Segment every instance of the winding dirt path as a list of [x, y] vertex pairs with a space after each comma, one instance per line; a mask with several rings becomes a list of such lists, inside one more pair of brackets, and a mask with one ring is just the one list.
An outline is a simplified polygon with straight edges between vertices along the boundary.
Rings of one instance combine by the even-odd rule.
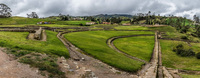
[[148, 34], [145, 34], [141, 35], [133, 35], [123, 36], [119, 36], [113, 37], [107, 40], [107, 45], [111, 48], [120, 53], [121, 53], [130, 58], [141, 62], [148, 63], [147, 61], [140, 59], [136, 57], [130, 55], [118, 49], [113, 43], [114, 40], [121, 38], [131, 37], [142, 36], [155, 36], [153, 35]]

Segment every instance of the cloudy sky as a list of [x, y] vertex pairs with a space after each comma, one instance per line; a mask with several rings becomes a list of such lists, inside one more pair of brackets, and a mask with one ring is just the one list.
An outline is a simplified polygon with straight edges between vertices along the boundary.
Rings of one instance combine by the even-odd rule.
[[200, 0], [0, 0], [0, 3], [3, 3], [7, 5], [11, 8], [13, 12], [12, 13], [13, 16], [26, 16], [27, 13], [35, 12], [41, 17], [51, 16], [54, 15], [58, 15], [59, 13], [72, 15], [75, 16], [91, 15], [104, 14], [130, 14], [134, 15], [136, 13], [145, 13], [149, 11], [155, 12], [156, 14], [167, 15], [172, 14], [178, 16], [183, 16], [188, 18], [192, 18], [194, 14], [199, 15], [200, 17]]

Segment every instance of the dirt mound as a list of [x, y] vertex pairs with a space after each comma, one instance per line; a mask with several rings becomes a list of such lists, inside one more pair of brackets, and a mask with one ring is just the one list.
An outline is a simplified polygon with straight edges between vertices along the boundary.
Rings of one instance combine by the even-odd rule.
[[34, 68], [30, 68], [30, 67], [31, 66], [27, 65], [20, 63], [16, 60], [15, 60], [7, 54], [2, 51], [2, 48], [0, 48], [0, 78], [45, 78], [45, 77], [40, 75], [38, 69]]

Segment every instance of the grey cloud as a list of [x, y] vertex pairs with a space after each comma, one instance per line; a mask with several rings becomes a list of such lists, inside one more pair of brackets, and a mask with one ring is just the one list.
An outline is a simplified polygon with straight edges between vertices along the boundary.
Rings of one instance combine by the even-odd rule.
[[111, 14], [118, 14], [116, 13], [125, 14], [134, 14], [140, 12], [145, 13], [149, 11], [156, 12], [158, 15], [158, 13], [162, 15], [172, 14], [174, 15], [185, 16], [191, 19], [194, 14], [200, 15], [200, 7], [199, 5], [200, 1], [198, 0], [151, 0], [0, 0], [1, 3], [5, 3], [6, 4], [13, 10], [12, 14], [15, 16], [26, 16], [27, 13], [36, 12], [37, 12], [40, 17], [44, 17], [53, 15], [57, 15], [60, 13], [64, 14], [77, 15], [87, 15], [106, 14], [104, 13]]

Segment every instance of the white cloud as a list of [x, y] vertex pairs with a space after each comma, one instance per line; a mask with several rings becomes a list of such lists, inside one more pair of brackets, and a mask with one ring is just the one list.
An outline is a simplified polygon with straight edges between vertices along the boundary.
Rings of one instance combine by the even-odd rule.
[[40, 17], [50, 16], [53, 15], [57, 15], [60, 13], [64, 14], [77, 15], [87, 15], [106, 14], [104, 13], [111, 14], [121, 13], [126, 14], [134, 14], [140, 12], [145, 13], [149, 11], [155, 12], [158, 14], [165, 15], [172, 14], [180, 16], [187, 16], [190, 18], [195, 14], [200, 15], [200, 5], [199, 7], [200, 0], [174, 0], [0, 0], [1, 3], [5, 3], [6, 4], [11, 8], [13, 12], [11, 13], [15, 16], [26, 16], [27, 13], [36, 12], [37, 12]]

